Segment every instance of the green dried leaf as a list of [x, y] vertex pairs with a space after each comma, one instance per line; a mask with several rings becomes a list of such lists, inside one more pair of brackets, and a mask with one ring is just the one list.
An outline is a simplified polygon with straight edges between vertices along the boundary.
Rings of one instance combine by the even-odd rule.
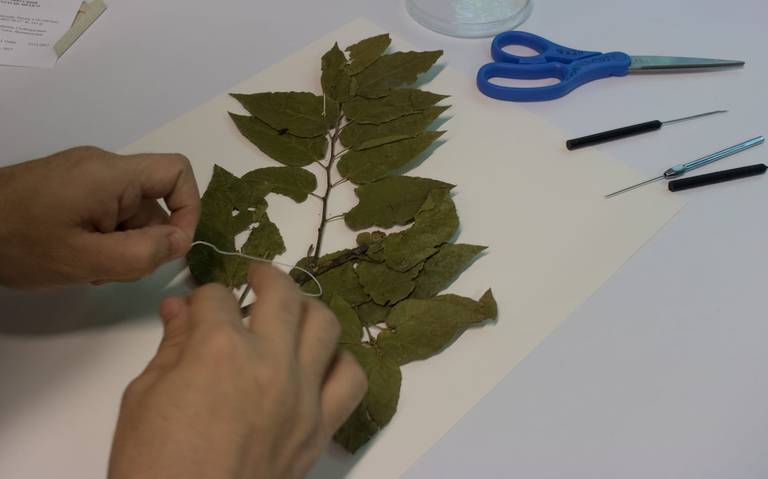
[[390, 177], [356, 188], [355, 192], [359, 199], [358, 204], [344, 216], [345, 221], [348, 227], [355, 231], [375, 226], [386, 228], [390, 228], [396, 225], [403, 225], [412, 221], [432, 190], [439, 189], [451, 190], [454, 185], [435, 180], [425, 178], [402, 176]]
[[389, 34], [384, 34], [368, 38], [346, 48], [346, 51], [350, 53], [351, 62], [348, 68], [349, 73], [352, 75], [359, 73], [376, 61], [386, 50], [391, 42]]
[[327, 131], [323, 116], [324, 103], [323, 97], [307, 92], [266, 92], [268, 93], [245, 94], [231, 94], [232, 97], [239, 101], [249, 113], [280, 133], [289, 133], [294, 136], [309, 138], [325, 135]]
[[417, 79], [418, 75], [427, 72], [443, 53], [441, 49], [440, 51], [417, 52], [398, 52], [380, 57], [367, 68], [355, 76], [357, 83], [357, 95], [369, 98], [378, 98], [386, 96], [393, 88], [406, 84], [414, 83]]
[[377, 263], [361, 262], [357, 268], [357, 273], [364, 290], [375, 302], [381, 305], [393, 305], [409, 296], [415, 286], [414, 280], [419, 274], [423, 265], [418, 265], [405, 272], [400, 272], [392, 270], [382, 263]]
[[384, 246], [384, 255], [387, 266], [398, 271], [406, 271], [425, 260], [437, 252], [437, 247], [449, 241], [458, 228], [459, 222], [454, 203], [450, 197], [450, 191], [445, 189], [436, 189], [431, 191], [428, 197], [415, 217], [414, 225], [407, 230], [389, 235], [383, 240]]
[[367, 404], [364, 399], [355, 409], [351, 415], [347, 420], [335, 434], [333, 438], [335, 442], [341, 446], [350, 453], [354, 454], [374, 436], [378, 433], [381, 428], [372, 418], [368, 411]]
[[[271, 260], [278, 255], [285, 253], [286, 249], [282, 236], [276, 225], [272, 223], [267, 214], [268, 213], [264, 213], [256, 227], [251, 229], [249, 236], [240, 251], [244, 254], [254, 257]], [[234, 284], [243, 285], [247, 280], [247, 274], [251, 261], [244, 258], [225, 256], [233, 265], [231, 269]]]
[[487, 247], [467, 244], [448, 244], [443, 245], [436, 254], [430, 257], [425, 263], [422, 271], [416, 281], [416, 285], [411, 297], [419, 299], [432, 297], [450, 285], [474, 260]]
[[365, 255], [374, 262], [384, 262], [383, 250], [384, 246], [383, 240], [386, 236], [386, 234], [380, 231], [375, 231], [373, 232], [364, 232], [357, 235], [356, 241], [358, 245], [367, 245], [368, 247]]
[[377, 346], [386, 357], [401, 365], [414, 361], [426, 359], [438, 353], [450, 344], [469, 327], [490, 319], [495, 319], [497, 315], [496, 304], [490, 289], [477, 301], [454, 295], [446, 295], [428, 299], [407, 299], [393, 308], [387, 319], [387, 324], [395, 330], [383, 330], [376, 339]]
[[416, 137], [360, 151], [350, 151], [343, 155], [338, 163], [338, 171], [344, 177], [357, 184], [371, 183], [388, 175], [404, 167], [429, 148], [444, 132], [426, 132]]
[[[259, 192], [249, 188], [247, 184], [223, 168], [215, 164], [211, 181], [201, 200], [201, 214], [194, 239], [211, 243], [225, 251], [235, 251], [234, 236], [247, 229], [253, 223], [260, 221], [265, 214], [268, 205]], [[223, 256], [204, 246], [195, 246], [189, 251], [187, 258], [192, 275], [199, 283], [218, 282], [231, 287], [238, 287], [243, 284], [239, 275], [236, 258]]]
[[[324, 289], [324, 293], [321, 300], [328, 304], [333, 294], [340, 296], [352, 306], [356, 306], [370, 300], [370, 298], [365, 292], [358, 279], [353, 262], [347, 262], [316, 277]], [[316, 292], [317, 286], [313, 281], [308, 281], [302, 287], [303, 290], [309, 292]]]
[[424, 111], [433, 106], [448, 96], [415, 89], [399, 89], [391, 92], [388, 96], [378, 99], [356, 98], [343, 104], [343, 111], [349, 119], [359, 124], [378, 124], [388, 122], [405, 116]]
[[302, 168], [294, 167], [269, 167], [253, 170], [245, 174], [241, 179], [251, 187], [261, 192], [265, 195], [269, 193], [274, 193], [286, 196], [299, 203], [305, 201], [310, 193], [314, 191], [317, 187], [317, 181], [315, 175]]
[[360, 124], [353, 122], [345, 126], [338, 137], [343, 145], [354, 150], [362, 150], [375, 147], [409, 138], [415, 137], [423, 133], [426, 128], [435, 121], [440, 114], [450, 107], [444, 106], [439, 107], [432, 107], [424, 111], [402, 117], [386, 123], [378, 124]]
[[348, 100], [351, 96], [351, 79], [350, 75], [347, 71], [347, 59], [343, 52], [339, 49], [338, 44], [334, 45], [321, 59], [322, 69], [321, 83], [325, 96], [338, 102], [343, 102]]
[[333, 294], [329, 303], [330, 308], [336, 316], [341, 328], [339, 340], [340, 344], [358, 344], [362, 338], [362, 324], [355, 311], [344, 299], [337, 295]]
[[368, 381], [368, 390], [361, 403], [351, 417], [339, 430], [333, 439], [347, 450], [354, 453], [381, 429], [389, 423], [397, 409], [402, 378], [400, 368], [392, 361], [378, 354], [375, 349], [362, 344], [343, 346], [354, 355], [367, 375]]
[[374, 302], [369, 302], [358, 306], [356, 309], [359, 320], [366, 325], [371, 326], [384, 323], [391, 309], [391, 307], [380, 305]]
[[279, 132], [257, 118], [229, 113], [241, 133], [264, 153], [273, 159], [287, 166], [306, 166], [323, 158], [327, 148], [328, 140], [326, 136], [311, 138], [302, 138], [286, 133]]
[[335, 129], [338, 125], [339, 119], [341, 115], [341, 107], [339, 103], [331, 99], [332, 98], [325, 97], [325, 117], [326, 127], [330, 130]]

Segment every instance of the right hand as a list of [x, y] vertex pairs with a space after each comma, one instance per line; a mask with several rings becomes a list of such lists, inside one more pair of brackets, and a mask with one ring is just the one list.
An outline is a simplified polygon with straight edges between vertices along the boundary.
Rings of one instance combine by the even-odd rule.
[[249, 327], [243, 326], [238, 306], [230, 290], [214, 284], [201, 287], [187, 299], [169, 298], [161, 306], [164, 335], [158, 351], [144, 372], [129, 385], [124, 396], [113, 445], [109, 474], [111, 479], [138, 478], [302, 478], [362, 398], [367, 388], [365, 375], [352, 355], [337, 350], [339, 324], [325, 304], [303, 295], [290, 277], [270, 266], [255, 264], [250, 269], [249, 283], [258, 298], [251, 310]]

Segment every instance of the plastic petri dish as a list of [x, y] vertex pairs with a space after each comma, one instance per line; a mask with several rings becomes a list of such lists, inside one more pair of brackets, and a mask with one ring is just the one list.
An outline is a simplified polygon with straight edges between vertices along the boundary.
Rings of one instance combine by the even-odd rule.
[[451, 36], [462, 37], [488, 37], [504, 31], [513, 29], [523, 23], [531, 13], [532, 7], [532, 0], [406, 0], [406, 7], [411, 16], [420, 24], [434, 31]]

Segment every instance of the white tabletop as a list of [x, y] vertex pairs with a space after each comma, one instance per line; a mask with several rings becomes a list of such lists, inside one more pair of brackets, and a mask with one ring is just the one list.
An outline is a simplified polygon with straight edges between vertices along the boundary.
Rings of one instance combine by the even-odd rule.
[[[683, 211], [412, 468], [406, 477], [764, 477], [768, 476], [768, 346], [768, 316], [762, 295], [768, 282], [768, 220], [763, 210], [768, 198], [765, 179], [750, 179], [683, 193], [690, 200]], [[72, 145], [92, 144], [116, 150], [353, 18], [364, 16], [420, 48], [444, 48], [447, 62], [470, 75], [488, 58], [488, 40], [456, 40], [426, 31], [408, 18], [401, 2], [366, 0], [204, 2], [187, 0], [112, 0], [106, 13], [51, 71], [0, 67], [0, 165], [31, 159]], [[671, 118], [722, 108], [731, 110], [725, 115], [664, 128], [661, 132], [600, 147], [617, 158], [652, 176], [669, 166], [767, 132], [765, 81], [768, 75], [766, 16], [768, 5], [760, 0], [646, 0], [641, 2], [536, 0], [534, 12], [524, 28], [569, 46], [584, 49], [745, 59], [744, 70], [714, 73], [633, 77], [595, 82], [558, 101], [526, 106], [573, 136], [635, 122]], [[28, 316], [1, 322], [0, 348], [0, 427], [37, 419], [13, 417], [22, 403], [43, 400], [48, 388], [66, 388], [68, 378], [96, 368], [77, 355], [93, 330], [74, 331], [49, 342], [27, 332], [54, 332], [64, 291], [35, 304]], [[26, 456], [0, 456], [0, 477], [28, 478], [35, 462], [46, 461], [30, 451]], [[766, 146], [727, 160], [707, 171], [766, 161]], [[514, 132], [510, 132], [510, 154], [514, 153]]]

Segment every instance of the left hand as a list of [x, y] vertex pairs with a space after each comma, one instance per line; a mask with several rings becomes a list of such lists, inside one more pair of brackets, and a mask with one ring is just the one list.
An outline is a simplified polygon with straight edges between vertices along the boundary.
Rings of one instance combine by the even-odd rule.
[[[122, 156], [92, 147], [78, 147], [44, 158], [0, 169], [0, 285], [22, 288], [37, 288], [89, 282], [132, 281], [147, 275], [166, 262], [184, 255], [190, 247], [200, 213], [200, 198], [191, 166], [186, 158], [177, 154], [146, 154]], [[163, 198], [171, 214], [169, 216], [156, 201]]]

